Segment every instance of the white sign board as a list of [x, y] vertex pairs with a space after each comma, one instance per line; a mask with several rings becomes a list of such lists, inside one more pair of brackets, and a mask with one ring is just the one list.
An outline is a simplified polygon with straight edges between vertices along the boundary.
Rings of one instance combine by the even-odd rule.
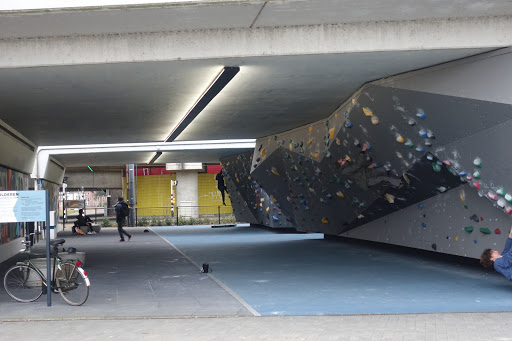
[[0, 191], [0, 222], [4, 223], [11, 222], [29, 222], [46, 221], [46, 202], [45, 191]]

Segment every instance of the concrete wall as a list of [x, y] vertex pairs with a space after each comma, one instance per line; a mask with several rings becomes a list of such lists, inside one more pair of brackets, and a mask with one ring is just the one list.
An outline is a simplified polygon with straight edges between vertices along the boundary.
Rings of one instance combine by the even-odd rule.
[[68, 190], [79, 189], [83, 186], [86, 190], [92, 190], [93, 188], [100, 189], [119, 189], [123, 187], [123, 170], [98, 170], [93, 173], [89, 169], [85, 168], [86, 169], [66, 169], [65, 175], [67, 179]]
[[[243, 190], [256, 183], [279, 203], [282, 212], [296, 229], [370, 240], [477, 258], [484, 247], [502, 247], [512, 222], [512, 194], [512, 167], [508, 162], [512, 112], [510, 91], [512, 80], [507, 75], [512, 66], [510, 49], [367, 84], [324, 120], [283, 133], [258, 139], [251, 163], [242, 177], [240, 168], [225, 167], [230, 179], [236, 179], [239, 195], [248, 203], [254, 200]], [[365, 156], [388, 170], [389, 176], [403, 180], [403, 187], [379, 185], [365, 189], [353, 176], [344, 175], [333, 165], [336, 159], [349, 156], [354, 163], [364, 143], [371, 147]]]

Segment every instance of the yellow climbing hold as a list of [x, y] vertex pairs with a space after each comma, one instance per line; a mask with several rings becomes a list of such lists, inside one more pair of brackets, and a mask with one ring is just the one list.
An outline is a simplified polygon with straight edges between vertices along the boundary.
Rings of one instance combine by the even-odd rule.
[[311, 188], [310, 186], [309, 190], [310, 192], [315, 193], [315, 192], [314, 188]]
[[394, 203], [395, 199], [395, 196], [391, 195], [393, 194], [386, 193], [385, 196], [386, 200], [390, 203]]
[[338, 191], [337, 193], [336, 191], [336, 195], [341, 198], [344, 198], [344, 194], [340, 191]]
[[307, 144], [308, 146], [312, 144], [313, 140], [313, 138], [309, 138], [307, 142]]
[[268, 213], [270, 208], [268, 206], [266, 209], [267, 214]]
[[458, 236], [456, 236], [455, 239], [455, 241], [458, 241]]
[[350, 162], [352, 161], [351, 157], [347, 155], [346, 155], [345, 159]]
[[271, 201], [275, 203], [276, 201], [277, 203], [277, 199], [272, 195], [271, 194], [270, 199], [273, 200]]
[[293, 149], [293, 145], [291, 142], [289, 145], [289, 150], [292, 151]]
[[340, 139], [336, 138], [336, 143], [337, 145], [341, 145], [342, 143]]
[[226, 165], [226, 166], [230, 166], [230, 162], [229, 161]]
[[329, 221], [328, 220], [326, 217], [323, 217], [321, 221], [323, 222], [321, 223], [328, 224]]
[[376, 116], [372, 116], [371, 119], [372, 124], [376, 125], [379, 124], [379, 118]]
[[265, 156], [266, 151], [264, 147], [260, 152], [260, 154], [262, 157], [266, 157]]
[[363, 111], [366, 116], [373, 116], [373, 111], [372, 113], [371, 109], [364, 107], [363, 106]]
[[311, 134], [312, 130], [312, 126], [309, 127], [309, 131]]
[[461, 201], [464, 202], [465, 200], [465, 194], [464, 190], [461, 190], [459, 194], [460, 196]]
[[338, 117], [338, 113], [335, 113], [335, 117], [337, 118]]
[[280, 176], [280, 175], [276, 168], [274, 167], [272, 167], [272, 170], [271, 170], [274, 175]]
[[353, 98], [352, 100], [352, 104], [355, 104], [356, 102], [356, 98]]
[[396, 141], [400, 143], [404, 143], [404, 139], [401, 135], [397, 135], [396, 140]]
[[314, 159], [318, 159], [320, 155], [320, 152], [314, 152], [313, 151], [312, 156]]
[[334, 127], [330, 129], [329, 132], [330, 138], [333, 139], [334, 137], [335, 128]]
[[396, 156], [401, 159], [403, 157], [401, 153], [400, 152], [396, 152]]
[[260, 201], [262, 203], [264, 203], [265, 199], [263, 198], [261, 198]]

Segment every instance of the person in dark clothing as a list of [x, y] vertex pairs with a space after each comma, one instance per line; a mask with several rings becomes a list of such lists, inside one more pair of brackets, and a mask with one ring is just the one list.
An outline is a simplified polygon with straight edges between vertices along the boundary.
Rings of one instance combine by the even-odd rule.
[[354, 180], [362, 189], [367, 190], [369, 187], [374, 186], [382, 182], [386, 182], [393, 186], [400, 187], [403, 182], [399, 179], [389, 177], [385, 168], [375, 168], [375, 163], [367, 159], [366, 152], [368, 145], [364, 144], [357, 160], [355, 163], [347, 163], [347, 159], [345, 158], [338, 159], [335, 163], [336, 168], [341, 168], [341, 174], [344, 175], [351, 176]]
[[501, 253], [496, 250], [491, 249], [487, 249], [481, 254], [480, 261], [481, 265], [487, 268], [494, 267], [495, 270], [507, 278], [507, 279], [512, 281], [512, 249], [511, 251], [512, 243], [512, 226], [508, 237], [506, 241], [504, 249]]
[[223, 175], [221, 170], [216, 176], [217, 186], [220, 192], [221, 192], [223, 204], [226, 205], [225, 202], [225, 196], [224, 192], [228, 193], [225, 183]]
[[125, 234], [127, 236], [129, 241], [131, 239], [132, 235], [127, 233], [123, 228], [124, 223], [125, 225], [126, 219], [126, 214], [125, 212], [128, 205], [124, 200], [123, 197], [118, 197], [118, 201], [114, 207], [115, 208], [116, 216], [116, 221], [118, 225], [118, 230], [120, 237], [120, 242], [124, 242], [125, 241], [124, 236]]
[[73, 233], [76, 233], [76, 228], [83, 227], [87, 226], [87, 233], [90, 234], [93, 232], [92, 225], [92, 221], [89, 216], [85, 215], [84, 217], [83, 212], [84, 214], [83, 209], [79, 209], [79, 216], [78, 214], [77, 219], [74, 223], [73, 229]]

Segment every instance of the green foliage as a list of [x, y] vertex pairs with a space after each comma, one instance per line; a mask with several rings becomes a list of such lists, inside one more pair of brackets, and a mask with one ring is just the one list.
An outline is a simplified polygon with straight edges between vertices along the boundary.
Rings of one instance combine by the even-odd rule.
[[111, 227], [112, 225], [111, 221], [107, 218], [104, 218], [102, 221], [101, 226], [104, 227]]

